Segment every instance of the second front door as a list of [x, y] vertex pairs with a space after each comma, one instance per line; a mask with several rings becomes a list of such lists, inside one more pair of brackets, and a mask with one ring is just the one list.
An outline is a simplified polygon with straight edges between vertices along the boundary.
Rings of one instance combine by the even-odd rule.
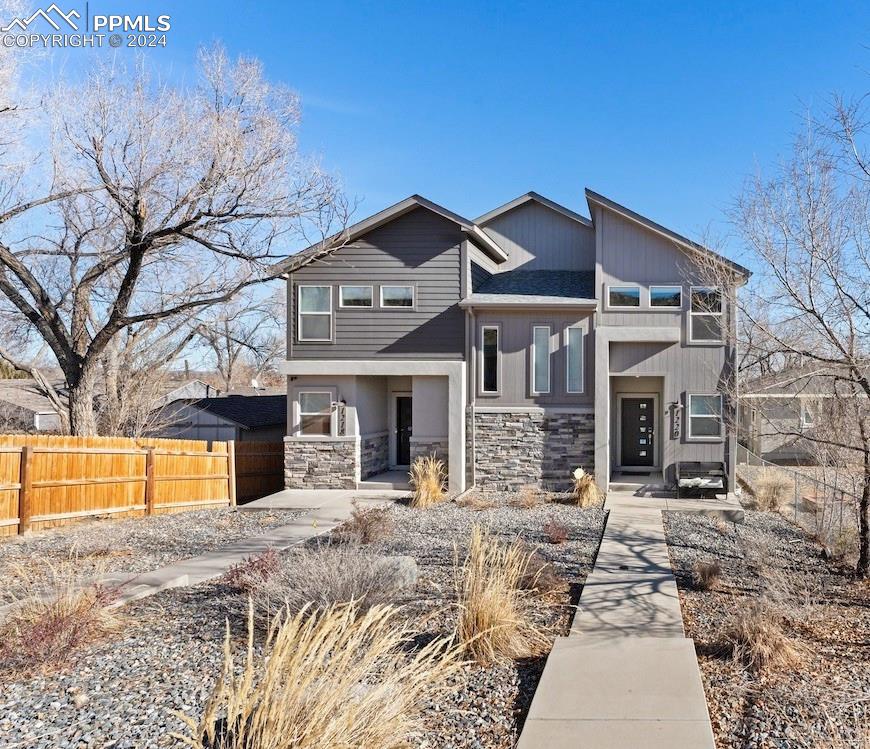
[[410, 463], [410, 439], [412, 431], [412, 398], [409, 396], [397, 396], [395, 406], [395, 423], [396, 431], [395, 436], [396, 442], [395, 446], [396, 450], [396, 464], [400, 466], [408, 466]]
[[640, 397], [623, 397], [621, 401], [621, 466], [655, 466], [654, 447], [654, 441], [655, 415], [654, 411], [655, 399]]

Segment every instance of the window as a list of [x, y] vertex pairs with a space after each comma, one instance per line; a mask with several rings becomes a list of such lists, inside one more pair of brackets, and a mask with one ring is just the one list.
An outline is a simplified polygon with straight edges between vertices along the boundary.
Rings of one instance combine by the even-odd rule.
[[331, 432], [332, 393], [328, 391], [300, 391], [299, 396], [299, 434], [309, 436], [329, 436]]
[[635, 286], [610, 286], [608, 289], [608, 307], [620, 307], [633, 308], [640, 307], [640, 288]]
[[584, 392], [583, 349], [583, 329], [579, 327], [568, 327], [566, 331], [565, 339], [567, 363], [567, 393], [580, 393]]
[[549, 326], [534, 326], [532, 338], [532, 394], [544, 394], [550, 392], [550, 340], [551, 330]]
[[340, 286], [339, 305], [342, 308], [369, 308], [373, 307], [373, 286]]
[[688, 396], [689, 406], [689, 438], [720, 438], [722, 434], [722, 398], [721, 394], [703, 395], [697, 395], [693, 394]]
[[481, 393], [499, 393], [499, 326], [482, 326], [481, 331]]
[[665, 308], [680, 309], [682, 306], [682, 288], [679, 286], [650, 286], [650, 307], [655, 308]]
[[723, 333], [722, 324], [722, 302], [720, 289], [716, 287], [691, 287], [690, 326], [690, 340], [696, 342], [721, 342]]
[[816, 404], [807, 402], [803, 399], [801, 399], [801, 427], [805, 429], [813, 428], [816, 422]]
[[299, 341], [332, 341], [332, 286], [298, 286], [298, 312], [297, 333]]
[[402, 285], [400, 286], [380, 286], [380, 302], [382, 307], [414, 307], [414, 287], [411, 285]]

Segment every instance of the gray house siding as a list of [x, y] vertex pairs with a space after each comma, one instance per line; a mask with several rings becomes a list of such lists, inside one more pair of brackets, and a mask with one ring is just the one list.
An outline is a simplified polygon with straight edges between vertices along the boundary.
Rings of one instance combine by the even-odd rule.
[[[462, 232], [454, 223], [424, 208], [417, 208], [342, 248], [332, 256], [312, 263], [293, 273], [288, 286], [288, 359], [398, 359], [407, 358], [462, 359], [464, 348], [464, 315], [457, 305], [460, 298]], [[299, 283], [333, 285], [333, 343], [299, 342], [296, 338], [296, 288]], [[411, 309], [384, 309], [379, 306], [379, 286], [391, 284], [415, 284], [415, 307]], [[339, 309], [339, 284], [373, 285], [374, 308]]]

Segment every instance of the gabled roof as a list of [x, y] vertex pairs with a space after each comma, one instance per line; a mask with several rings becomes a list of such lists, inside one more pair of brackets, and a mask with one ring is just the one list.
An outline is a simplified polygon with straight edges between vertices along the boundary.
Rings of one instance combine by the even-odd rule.
[[635, 222], [692, 251], [698, 252], [718, 260], [748, 281], [751, 271], [735, 262], [673, 231], [598, 193], [586, 188], [585, 195], [591, 211], [593, 205], [598, 205], [613, 211], [630, 220]]
[[460, 302], [461, 307], [504, 306], [595, 306], [597, 303], [594, 297], [594, 271], [513, 270], [493, 275], [485, 280], [473, 293]]
[[497, 217], [515, 209], [529, 202], [536, 202], [548, 208], [582, 224], [588, 227], [592, 227], [592, 222], [588, 219], [577, 213], [533, 191], [529, 192], [514, 199], [505, 204], [486, 213], [476, 219], [475, 223], [479, 225], [485, 224]]
[[232, 395], [191, 400], [181, 400], [174, 403], [187, 403], [194, 407], [208, 412], [246, 428], [259, 428], [282, 425], [286, 422], [287, 414], [287, 397], [285, 393], [281, 395], [264, 395], [254, 396]]
[[54, 405], [42, 392], [34, 379], [0, 379], [0, 402], [8, 403], [20, 409], [33, 413], [56, 413], [57, 409]]
[[473, 222], [419, 195], [415, 194], [353, 225], [347, 229], [323, 240], [299, 252], [276, 264], [273, 269], [281, 273], [290, 273], [323, 257], [328, 256], [342, 247], [369, 232], [419, 207], [429, 210], [458, 225], [471, 241], [496, 262], [500, 263], [507, 260], [507, 254]]

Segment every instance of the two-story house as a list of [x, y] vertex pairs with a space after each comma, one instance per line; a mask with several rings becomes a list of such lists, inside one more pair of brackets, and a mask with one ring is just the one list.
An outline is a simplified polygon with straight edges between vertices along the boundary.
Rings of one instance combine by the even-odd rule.
[[[726, 462], [733, 482], [735, 441], [729, 393], [736, 356], [728, 333], [734, 326], [734, 288], [749, 276], [745, 269], [599, 194], [586, 190], [590, 219], [532, 192], [471, 221], [420, 196], [411, 197], [290, 258], [283, 265], [288, 282], [287, 394], [286, 485], [290, 488], [356, 487], [359, 482], [386, 470], [407, 467], [417, 455], [438, 453], [448, 465], [450, 491], [458, 492], [470, 487], [567, 486], [574, 467], [593, 471], [602, 489], [621, 473], [650, 473], [671, 482], [676, 461], [703, 460]], [[699, 271], [712, 259], [735, 283], [716, 286]]]

